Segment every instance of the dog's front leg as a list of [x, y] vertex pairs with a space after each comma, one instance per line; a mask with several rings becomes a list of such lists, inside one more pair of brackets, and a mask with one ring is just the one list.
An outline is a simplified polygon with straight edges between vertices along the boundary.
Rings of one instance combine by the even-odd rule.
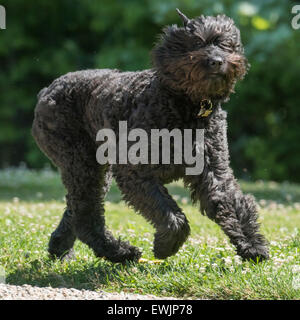
[[252, 196], [243, 194], [237, 182], [229, 165], [229, 160], [228, 147], [226, 135], [226, 113], [219, 108], [208, 122], [204, 135], [204, 170], [200, 176], [186, 176], [184, 180], [186, 185], [190, 188], [193, 202], [200, 202], [201, 211], [221, 226], [226, 235], [230, 238], [231, 243], [236, 247], [237, 253], [245, 259], [251, 259], [255, 260], [268, 258], [268, 251], [265, 238], [259, 232], [259, 225], [257, 222], [257, 213], [255, 201]]
[[184, 214], [168, 193], [167, 189], [162, 184], [162, 183], [153, 177], [145, 176], [141, 171], [130, 169], [133, 167], [127, 166], [118, 166], [114, 168], [114, 176], [121, 191], [124, 199], [129, 205], [133, 206], [136, 211], [144, 216], [147, 220], [151, 222], [156, 229], [154, 244], [154, 253], [157, 258], [163, 259], [176, 253], [187, 238], [190, 232], [190, 228], [187, 220]]

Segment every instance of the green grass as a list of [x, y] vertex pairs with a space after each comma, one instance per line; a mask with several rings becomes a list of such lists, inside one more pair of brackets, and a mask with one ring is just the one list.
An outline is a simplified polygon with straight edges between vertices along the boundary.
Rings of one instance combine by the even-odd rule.
[[[78, 241], [75, 245], [76, 259], [68, 262], [53, 261], [48, 258], [46, 249], [50, 234], [58, 224], [65, 205], [64, 200], [64, 190], [58, 174], [48, 169], [38, 172], [19, 168], [0, 171], [0, 266], [5, 269], [7, 283], [20, 285], [25, 284], [44, 286], [113, 291], [122, 291], [143, 294], [152, 294], [160, 296], [174, 296], [180, 298], [226, 299], [300, 299], [300, 260], [299, 256], [300, 244], [299, 230], [300, 226], [300, 185], [286, 183], [280, 184], [272, 182], [241, 183], [243, 190], [254, 194], [257, 198], [262, 232], [270, 242], [270, 260], [257, 265], [250, 262], [242, 262], [235, 252], [233, 247], [217, 225], [199, 213], [197, 208], [192, 206], [187, 192], [180, 183], [168, 185], [170, 191], [186, 214], [190, 222], [192, 231], [190, 238], [178, 253], [159, 264], [145, 264], [129, 263], [125, 265], [111, 263], [105, 260], [96, 258], [87, 246]], [[114, 184], [105, 203], [107, 224], [116, 236], [129, 241], [143, 250], [143, 257], [150, 260], [154, 259], [152, 251], [153, 229], [142, 217], [136, 214], [124, 204], [117, 188]]]

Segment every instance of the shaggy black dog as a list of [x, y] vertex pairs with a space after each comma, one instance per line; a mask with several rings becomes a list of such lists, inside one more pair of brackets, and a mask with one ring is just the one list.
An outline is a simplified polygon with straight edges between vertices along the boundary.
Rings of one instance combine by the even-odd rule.
[[[105, 226], [103, 201], [113, 176], [123, 195], [124, 200], [156, 227], [154, 253], [157, 258], [165, 258], [176, 253], [189, 235], [190, 227], [184, 214], [163, 185], [182, 178], [186, 187], [190, 189], [193, 202], [200, 204], [200, 211], [218, 224], [236, 248], [238, 254], [245, 259], [259, 260], [269, 258], [265, 238], [259, 232], [255, 201], [251, 196], [242, 194], [230, 168], [226, 130], [226, 112], [222, 110], [221, 103], [227, 100], [237, 80], [242, 79], [249, 66], [244, 56], [239, 31], [232, 20], [224, 15], [215, 17], [201, 16], [191, 20], [177, 10], [183, 21], [183, 27], [167, 26], [152, 53], [153, 69], [136, 72], [123, 72], [107, 69], [82, 71], [65, 74], [39, 93], [32, 132], [38, 145], [60, 170], [63, 182], [67, 190], [67, 208], [57, 229], [52, 233], [48, 250], [52, 256], [62, 257], [70, 253], [76, 237], [87, 244], [98, 257], [104, 257], [114, 262], [123, 262], [127, 260], [138, 260], [141, 255], [140, 251], [128, 243], [115, 239]], [[185, 175], [186, 164], [136, 164], [99, 165], [96, 160], [96, 135], [99, 129], [110, 128], [117, 132], [119, 121], [127, 121], [128, 129], [141, 128], [148, 132], [152, 129], [205, 129], [204, 158], [204, 169], [200, 175]]]

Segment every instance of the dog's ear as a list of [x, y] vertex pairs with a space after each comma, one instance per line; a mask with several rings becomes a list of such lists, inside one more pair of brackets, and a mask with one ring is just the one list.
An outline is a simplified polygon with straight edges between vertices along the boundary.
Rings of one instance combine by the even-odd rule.
[[177, 7], [176, 10], [178, 14], [181, 18], [183, 22], [183, 24], [186, 30], [191, 32], [195, 30], [195, 28], [191, 20], [185, 16]]

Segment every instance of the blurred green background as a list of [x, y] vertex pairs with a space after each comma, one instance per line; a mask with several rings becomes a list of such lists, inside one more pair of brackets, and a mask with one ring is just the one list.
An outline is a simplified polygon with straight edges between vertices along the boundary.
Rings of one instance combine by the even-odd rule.
[[238, 177], [251, 180], [259, 179], [300, 181], [299, 161], [300, 157], [300, 132], [299, 128], [300, 116], [300, 30], [294, 30], [291, 26], [292, 15], [291, 8], [298, 2], [287, 0], [259, 0], [248, 1], [226, 0], [220, 1], [200, 0], [8, 0], [0, 2], [6, 8], [7, 22], [6, 30], [0, 30], [0, 102], [0, 167], [14, 166], [24, 161], [29, 167], [39, 168], [44, 166], [48, 161], [37, 148], [30, 133], [37, 92], [57, 77], [70, 71], [89, 68], [118, 68], [122, 70], [137, 70], [151, 67], [149, 54], [163, 26], [167, 24], [180, 24], [180, 20], [175, 11], [176, 7], [180, 8], [187, 16], [192, 17], [202, 14], [213, 15], [224, 13], [232, 17], [241, 30], [242, 38], [251, 68], [244, 81], [237, 86], [236, 93], [224, 107], [229, 112], [229, 137], [232, 167]]

